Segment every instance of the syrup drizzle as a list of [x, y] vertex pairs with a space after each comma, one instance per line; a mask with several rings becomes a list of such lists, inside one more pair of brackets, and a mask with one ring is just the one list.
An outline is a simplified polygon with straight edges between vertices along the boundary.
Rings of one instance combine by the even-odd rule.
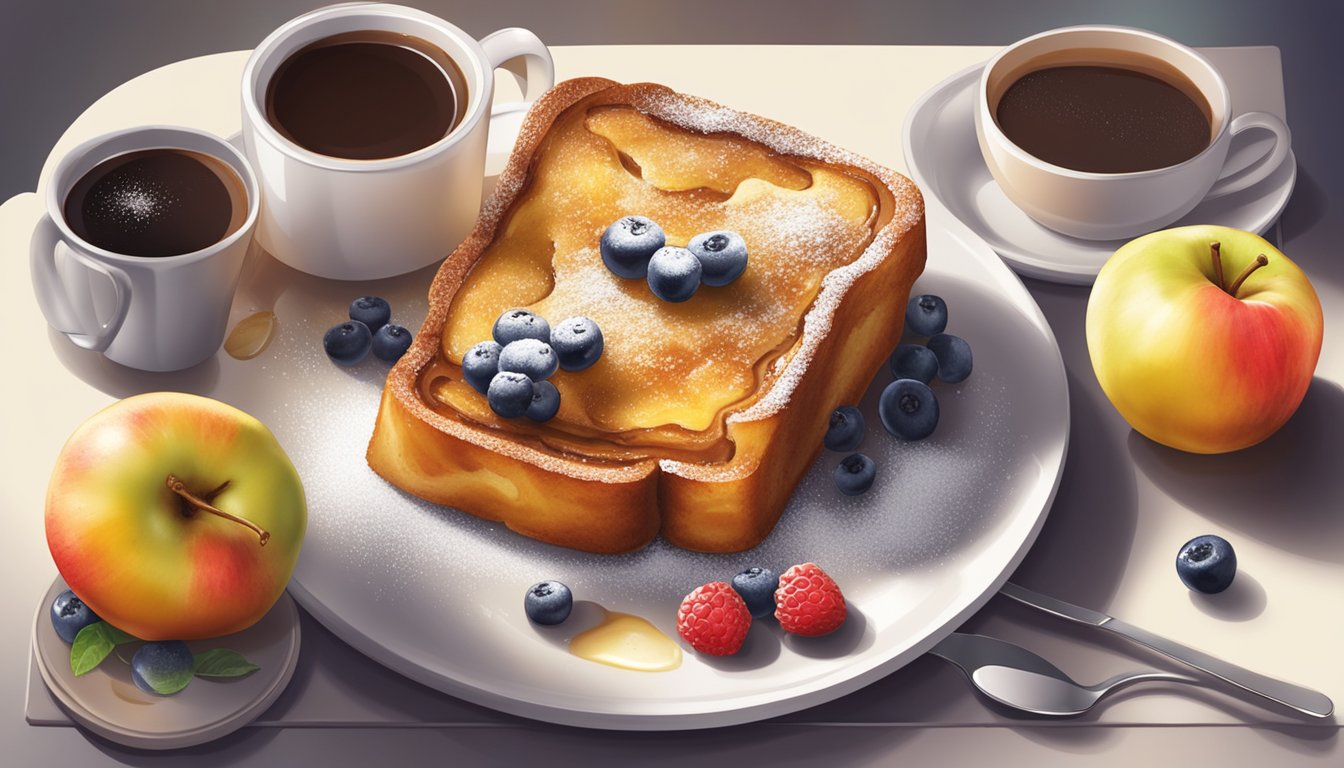
[[225, 340], [223, 347], [226, 353], [238, 360], [250, 360], [262, 354], [278, 334], [279, 324], [275, 309], [279, 299], [297, 273], [269, 255], [254, 241], [249, 248], [242, 267], [230, 315], [230, 322], [247, 312], [234, 326]]
[[[884, 221], [880, 181], [862, 168], [777, 154], [758, 143], [728, 135], [687, 131], [630, 109], [582, 102], [566, 111], [537, 161], [554, 175], [538, 172], [511, 205], [508, 221], [472, 268], [471, 279], [453, 295], [438, 359], [420, 377], [421, 400], [445, 417], [501, 429], [542, 452], [632, 462], [657, 458], [706, 465], [731, 463], [736, 446], [728, 437], [727, 418], [750, 408], [781, 379], [803, 341], [808, 316], [828, 273], [861, 257]], [[559, 416], [543, 425], [504, 423], [460, 377], [461, 352], [489, 335], [489, 324], [507, 306], [528, 306], [547, 316], [586, 315], [603, 327], [607, 349], [595, 369], [578, 376], [560, 371], [553, 380], [563, 397]], [[752, 268], [733, 286], [698, 293], [691, 309], [650, 299], [647, 290], [615, 280], [602, 265], [595, 247], [597, 233], [628, 207], [654, 217], [668, 229], [669, 243], [679, 244], [706, 227], [739, 230], [752, 250]], [[575, 206], [576, 196], [596, 182], [573, 169], [590, 168], [600, 187], [573, 217], [556, 221], [549, 212]]]
[[604, 610], [599, 624], [573, 637], [569, 642], [570, 653], [581, 658], [610, 666], [634, 671], [653, 672], [669, 671], [681, 665], [683, 655], [679, 645], [644, 618], [630, 614]]
[[278, 324], [275, 312], [264, 310], [252, 314], [237, 323], [224, 342], [224, 349], [230, 356], [240, 360], [249, 360], [261, 354], [269, 345], [274, 337]]

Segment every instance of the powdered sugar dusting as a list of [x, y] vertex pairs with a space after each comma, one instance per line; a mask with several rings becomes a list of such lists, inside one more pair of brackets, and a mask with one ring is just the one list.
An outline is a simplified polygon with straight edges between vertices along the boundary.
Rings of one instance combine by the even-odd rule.
[[[562, 113], [533, 160], [530, 186], [509, 206], [507, 227], [486, 248], [470, 281], [454, 298], [444, 333], [449, 357], [455, 359], [485, 332], [484, 321], [521, 297], [542, 316], [582, 313], [597, 321], [607, 341], [604, 357], [587, 376], [557, 378], [563, 401], [553, 427], [627, 433], [673, 425], [681, 430], [724, 432], [723, 415], [759, 399], [759, 391], [792, 379], [759, 380], [760, 363], [779, 354], [800, 332], [800, 324], [830, 271], [864, 256], [874, 236], [874, 212], [880, 200], [871, 185], [839, 167], [800, 155], [786, 155], [733, 133], [669, 130], [657, 110], [676, 101], [650, 102], [647, 117], [638, 98], [632, 107], [606, 106], [603, 101], [585, 102]], [[747, 272], [735, 282], [722, 288], [702, 287], [688, 302], [674, 305], [657, 299], [641, 279], [617, 278], [604, 267], [595, 245], [605, 227], [630, 215], [648, 216], [666, 230], [668, 248], [653, 257], [660, 273], [698, 265], [680, 246], [702, 231], [725, 228], [742, 234], [749, 252]], [[531, 277], [543, 263], [554, 276], [543, 284]], [[716, 127], [729, 112], [709, 109]], [[447, 406], [468, 412], [472, 405], [449, 400]], [[779, 129], [768, 135], [778, 139], [788, 133]], [[471, 396], [461, 389], [446, 394]]]
[[[934, 384], [944, 415], [938, 430], [929, 440], [911, 444], [893, 438], [880, 427], [875, 401], [891, 376], [882, 370], [859, 403], [869, 427], [860, 450], [876, 460], [879, 475], [871, 492], [859, 497], [840, 496], [830, 475], [841, 454], [824, 452], [809, 470], [786, 507], [777, 528], [762, 545], [744, 554], [712, 555], [688, 552], [659, 540], [640, 552], [617, 556], [585, 554], [533, 541], [506, 530], [503, 525], [423, 502], [386, 483], [365, 466], [363, 452], [376, 409], [385, 368], [374, 361], [349, 369], [327, 362], [320, 343], [322, 331], [342, 316], [348, 289], [313, 280], [310, 288], [290, 290], [276, 311], [283, 322], [272, 346], [254, 361], [221, 360], [230, 401], [263, 419], [275, 432], [296, 464], [306, 489], [310, 512], [310, 544], [300, 575], [313, 576], [314, 561], [341, 564], [321, 576], [326, 585], [337, 571], [392, 604], [402, 599], [406, 586], [439, 583], [445, 573], [468, 574], [473, 582], [511, 584], [518, 592], [540, 578], [561, 578], [587, 598], [618, 609], [623, 606], [653, 618], [673, 611], [680, 596], [704, 581], [726, 578], [751, 564], [780, 568], [809, 559], [823, 564], [848, 592], [866, 575], [934, 568], [975, 541], [1007, 511], [1036, 465], [1026, 445], [1035, 425], [1014, 414], [1032, 412], [1020, 402], [1035, 397], [1030, 371], [1013, 371], [1013, 339], [1026, 334], [1025, 320], [1011, 316], [996, 327], [967, 323], [965, 307], [983, 296], [947, 279], [936, 288], [952, 306], [954, 329], [977, 345], [977, 370], [961, 385]], [[411, 320], [424, 311], [422, 290], [403, 279], [402, 288], [379, 286], [379, 292], [393, 301], [399, 319]]]
[[787, 404], [800, 378], [805, 374], [820, 341], [829, 332], [835, 310], [854, 281], [870, 270], [893, 250], [896, 241], [923, 219], [922, 198], [909, 180], [855, 154], [805, 134], [793, 128], [700, 99], [659, 89], [635, 99], [635, 105], [660, 118], [689, 129], [710, 133], [732, 132], [766, 145], [781, 153], [859, 168], [873, 174], [888, 185], [896, 200], [896, 216], [879, 232], [859, 259], [833, 271], [823, 280], [822, 289], [805, 318], [800, 348], [766, 394], [748, 409], [730, 416], [730, 421], [747, 421], [768, 418]]
[[[809, 368], [821, 340], [830, 332], [834, 314], [854, 281], [869, 272], [895, 251], [902, 238], [923, 220], [922, 198], [906, 178], [787, 126], [648, 84], [625, 86], [594, 78], [561, 83], [535, 107], [524, 125], [517, 148], [469, 238], [444, 265], [431, 289], [431, 312], [415, 345], [397, 366], [389, 382], [390, 391], [409, 413], [442, 431], [547, 471], [576, 477], [601, 478], [604, 466], [555, 455], [481, 427], [442, 417], [418, 400], [414, 377], [433, 359], [451, 300], [477, 255], [489, 245], [513, 204], [527, 187], [532, 160], [563, 109], [602, 90], [611, 94], [609, 104], [629, 104], [654, 117], [702, 134], [731, 133], [762, 144], [782, 156], [857, 169], [880, 181], [893, 202], [889, 215], [856, 259], [825, 274], [811, 304], [798, 309], [787, 302], [753, 305], [749, 297], [713, 316], [728, 321], [751, 317], [778, 319], [770, 314], [804, 312], [802, 329], [782, 368], [776, 363], [754, 403], [727, 417], [730, 423], [766, 419], [782, 411]], [[831, 233], [815, 218], [811, 229], [786, 216], [768, 217], [775, 230], [769, 236], [787, 244], [791, 257], [806, 262], [823, 251], [815, 245]], [[627, 300], [623, 306], [637, 308], [628, 286], [583, 280], [557, 316], [586, 313], [584, 308], [606, 306], [609, 300]], [[688, 367], [674, 346], [662, 345], [662, 351], [629, 361], [644, 379], [652, 381]], [[719, 467], [723, 479], [751, 469], [729, 465]], [[598, 388], [584, 407], [613, 395]], [[677, 461], [662, 461], [664, 472], [684, 469]], [[661, 399], [650, 396], [643, 403], [657, 413]], [[602, 325], [611, 350], [618, 346], [610, 328]], [[731, 228], [716, 222], [706, 222], [704, 229]], [[711, 358], [715, 352], [702, 349], [687, 351]], [[724, 344], [732, 335], [709, 335]], [[590, 238], [594, 244], [601, 228], [595, 226]], [[660, 324], [675, 326], [678, 320], [661, 319]], [[634, 211], [613, 212], [609, 220]], [[622, 475], [644, 470], [626, 467]], [[750, 264], [740, 283], [753, 273]], [[568, 416], [563, 397], [561, 417]], [[582, 195], [581, 189], [569, 189], [569, 194]], [[696, 233], [678, 233], [683, 240]]]
[[[909, 574], [961, 559], [1011, 512], [1038, 467], [1032, 449], [1035, 424], [1022, 414], [1034, 412], [1033, 372], [1014, 368], [1014, 340], [1030, 332], [1022, 317], [968, 323], [966, 307], [985, 296], [946, 278], [935, 289], [952, 304], [954, 329], [977, 345], [977, 370], [959, 385], [934, 384], [944, 415], [937, 432], [927, 441], [906, 444], [881, 429], [875, 402], [891, 376], [880, 371], [859, 404], [869, 427], [860, 450], [873, 458], [879, 470], [874, 488], [861, 497], [843, 497], [830, 476], [841, 454], [825, 451], [803, 477], [773, 533], [759, 546], [745, 553], [716, 555], [688, 552], [659, 539], [642, 551], [625, 555], [592, 555], [540, 543], [508, 531], [503, 525], [430, 504], [403, 493], [374, 474], [364, 463], [363, 451], [378, 403], [383, 367], [372, 362], [348, 370], [327, 362], [319, 344], [323, 329], [342, 314], [346, 289], [316, 284], [320, 294], [292, 290], [277, 311], [283, 324], [270, 349], [254, 361], [223, 360], [225, 385], [236, 395], [228, 400], [262, 418], [274, 430], [296, 464], [307, 493], [310, 512], [309, 542], [299, 572], [306, 588], [322, 589], [327, 599], [337, 599], [339, 581], [392, 607], [415, 597], [419, 611], [451, 610], [452, 591], [428, 588], [449, 578], [499, 592], [518, 602], [528, 583], [555, 577], [575, 588], [578, 597], [655, 619], [673, 614], [678, 599], [697, 584], [725, 578], [752, 564], [781, 569], [808, 560], [823, 564], [862, 610], [866, 581], [876, 574]], [[421, 289], [379, 289], [394, 303], [399, 318], [411, 319], [423, 311]]]
[[[1039, 518], [1067, 430], [1066, 387], [1049, 337], [1021, 309], [1020, 288], [1010, 275], [992, 276], [993, 293], [964, 276], [980, 262], [944, 247], [918, 289], [943, 295], [953, 310], [952, 330], [976, 346], [976, 371], [964, 384], [936, 387], [944, 418], [933, 438], [913, 445], [892, 439], [878, 426], [873, 400], [888, 376], [881, 372], [861, 404], [870, 426], [862, 450], [878, 462], [878, 479], [868, 495], [850, 498], [837, 494], [829, 475], [840, 455], [824, 452], [807, 471], [772, 534], [755, 550], [714, 556], [682, 550], [662, 540], [630, 555], [598, 556], [551, 546], [509, 532], [504, 526], [419, 500], [380, 479], [363, 460], [386, 369], [372, 359], [350, 370], [331, 364], [321, 350], [321, 332], [344, 316], [351, 286], [287, 273], [276, 313], [281, 322], [273, 345], [251, 362], [220, 356], [207, 385], [192, 371], [184, 379], [255, 415], [271, 427], [294, 461], [307, 491], [310, 525], [291, 589], [336, 634], [427, 684], [474, 700], [516, 707], [562, 707], [617, 718], [684, 700], [709, 707], [778, 697], [824, 680], [845, 680], [894, 658], [984, 591], [1025, 540], [1021, 523]], [[752, 630], [769, 641], [738, 658], [714, 663], [691, 653], [677, 671], [645, 676], [574, 659], [555, 635], [529, 624], [521, 609], [524, 589], [541, 578], [558, 579], [572, 586], [577, 600], [640, 615], [675, 637], [675, 605], [693, 587], [758, 564], [780, 570], [801, 561], [817, 561], [837, 580], [853, 608], [851, 645], [794, 643], [766, 625]], [[437, 332], [423, 332], [388, 380], [389, 392], [414, 415], [512, 458], [564, 474], [583, 472], [586, 461], [543, 453], [441, 417], [418, 402], [415, 376], [438, 354]], [[467, 265], [450, 259], [438, 273], [426, 310], [425, 273], [365, 286], [394, 304], [396, 321], [411, 327], [428, 311], [427, 329], [438, 329]], [[498, 223], [499, 208], [464, 248], [481, 247]], [[515, 156], [513, 177], [502, 180], [501, 191], [520, 183], [524, 163]], [[831, 316], [814, 308], [807, 321], [821, 327]], [[593, 480], [610, 479], [613, 467], [599, 462]], [[589, 80], [568, 93], [611, 85]], [[843, 274], [825, 278], [824, 296]]]

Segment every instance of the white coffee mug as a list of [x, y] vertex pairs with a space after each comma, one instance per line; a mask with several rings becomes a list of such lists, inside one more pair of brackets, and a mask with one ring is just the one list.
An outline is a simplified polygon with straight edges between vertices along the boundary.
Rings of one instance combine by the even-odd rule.
[[[244, 155], [221, 138], [194, 129], [166, 126], [144, 126], [108, 133], [80, 144], [59, 161], [45, 192], [45, 212], [30, 241], [31, 278], [40, 309], [50, 325], [82, 348], [100, 352], [117, 363], [141, 370], [168, 371], [191, 367], [213, 356], [224, 339], [231, 303], [259, 214], [258, 183]], [[63, 206], [74, 185], [99, 163], [122, 154], [156, 148], [184, 149], [213, 157], [231, 168], [243, 182], [247, 209], [242, 225], [211, 246], [184, 255], [144, 257], [116, 253], [94, 245], [76, 235], [66, 220]]]
[[[389, 277], [425, 267], [447, 256], [468, 235], [479, 212], [492, 107], [494, 69], [507, 66], [525, 82], [524, 99], [531, 103], [554, 84], [553, 63], [547, 48], [532, 32], [517, 28], [501, 29], [478, 42], [457, 27], [423, 11], [396, 5], [353, 3], [322, 8], [295, 18], [278, 28], [257, 47], [245, 65], [242, 86], [244, 147], [257, 172], [264, 200], [257, 235], [260, 244], [277, 259], [303, 272], [334, 279], [361, 280]], [[404, 155], [378, 160], [347, 159], [315, 153], [284, 137], [266, 118], [266, 92], [271, 79], [287, 57], [309, 44], [334, 35], [369, 30], [413, 35], [440, 48], [457, 64], [466, 80], [468, 102], [462, 119], [445, 137], [426, 147]]]
[[[1226, 82], [1212, 64], [1194, 50], [1155, 33], [1137, 29], [1099, 25], [1071, 27], [1046, 31], [1010, 45], [988, 62], [981, 77], [974, 119], [980, 147], [991, 174], [1009, 199], [1036, 221], [1065, 235], [1094, 240], [1123, 239], [1154, 231], [1180, 219], [1205, 200], [1241, 191], [1263, 180], [1285, 160], [1291, 143], [1289, 130], [1279, 118], [1262, 112], [1235, 114]], [[1088, 65], [1121, 65], [1137, 56], [1160, 59], [1190, 80], [1205, 98], [1211, 111], [1211, 141], [1199, 154], [1177, 165], [1130, 173], [1100, 173], [1079, 171], [1048, 163], [1019, 148], [1000, 129], [994, 117], [1000, 97], [1019, 77], [1041, 66]], [[1233, 135], [1257, 128], [1274, 134], [1273, 148], [1245, 169], [1224, 168]]]

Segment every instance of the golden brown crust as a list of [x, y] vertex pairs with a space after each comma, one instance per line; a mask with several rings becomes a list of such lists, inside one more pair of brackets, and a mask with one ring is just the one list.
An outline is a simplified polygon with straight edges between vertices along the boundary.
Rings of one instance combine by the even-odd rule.
[[[924, 262], [923, 198], [907, 178], [783, 125], [650, 84], [621, 85], [598, 77], [561, 82], [531, 109], [509, 162], [470, 235], [442, 265], [430, 287], [429, 313], [413, 344], [388, 376], [367, 460], [375, 471], [401, 488], [436, 503], [454, 506], [543, 541], [592, 552], [614, 553], [639, 549], [660, 532], [673, 544], [702, 551], [738, 551], [758, 544], [772, 529], [794, 487], [819, 450], [830, 412], [839, 403], [856, 401], [901, 334], [906, 297]], [[732, 460], [719, 464], [695, 464], [664, 459], [621, 463], [540, 450], [497, 430], [439, 414], [420, 398], [419, 377], [435, 360], [452, 299], [493, 238], [502, 217], [523, 191], [531, 164], [550, 126], [565, 109], [600, 90], [605, 103], [629, 104], [653, 116], [697, 132], [738, 134], [779, 152], [857, 168], [880, 181], [886, 220], [860, 258], [828, 274], [804, 320], [800, 343], [751, 404], [728, 418], [726, 431], [736, 447]]]

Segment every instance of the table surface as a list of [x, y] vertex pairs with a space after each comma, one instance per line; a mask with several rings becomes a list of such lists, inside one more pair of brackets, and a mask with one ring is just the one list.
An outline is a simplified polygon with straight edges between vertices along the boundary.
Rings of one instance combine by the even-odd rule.
[[[1344, 568], [1344, 480], [1334, 467], [1344, 445], [1335, 431], [1344, 416], [1344, 360], [1327, 345], [1318, 375], [1299, 414], [1283, 431], [1259, 448], [1228, 457], [1191, 457], [1164, 450], [1133, 434], [1104, 399], [1092, 375], [1081, 331], [1087, 290], [1027, 281], [1059, 340], [1069, 374], [1074, 429], [1065, 478], [1046, 530], [1015, 578], [1262, 671], [1319, 687], [1338, 701], [1344, 700], [1344, 673], [1331, 648], [1343, 628], [1335, 606]], [[453, 702], [369, 664], [310, 621], [304, 650], [326, 664], [312, 671], [293, 696], [318, 701], [340, 696], [368, 702], [368, 728], [331, 727], [317, 707], [295, 728], [281, 716], [189, 754], [193, 762], [269, 764], [319, 751], [343, 764], [394, 752], [424, 758], [451, 753], [486, 762], [559, 753], [578, 762], [598, 756], [645, 755], [657, 762], [729, 754], [751, 758], [835, 753], [848, 763], [983, 754], [1064, 761], [1074, 754], [1103, 752], [1128, 759], [1194, 743], [1228, 756], [1339, 760], [1337, 725], [1304, 727], [1229, 697], [1128, 696], [1094, 717], [1063, 723], [1024, 720], [983, 707], [951, 669], [925, 658], [871, 687], [829, 705], [777, 721], [695, 734], [611, 734], [533, 724]], [[901, 169], [899, 125], [917, 94], [966, 64], [985, 58], [993, 48], [755, 48], [675, 49], [562, 47], [555, 50], [559, 75], [600, 74], [626, 80], [651, 79], [790, 123]], [[0, 732], [24, 765], [40, 759], [74, 765], [96, 760], [150, 762], [152, 756], [119, 748], [72, 729], [28, 727], [22, 717], [28, 633], [36, 599], [54, 573], [42, 539], [40, 508], [46, 473], [65, 436], [93, 410], [137, 385], [132, 375], [101, 391], [67, 369], [86, 365], [55, 335], [29, 333], [13, 360], [36, 364], [0, 385], [7, 408], [4, 425], [0, 575], [8, 582], [0, 606], [9, 620], [0, 626], [0, 690], [6, 693]], [[1313, 104], [1293, 102], [1290, 86], [1288, 107], [1300, 168], [1298, 191], [1283, 218], [1284, 249], [1311, 274], [1330, 318], [1344, 305], [1344, 266], [1329, 248], [1330, 175], [1339, 159], [1322, 139]], [[994, 601], [967, 628], [1024, 641], [1083, 678], [1153, 659]], [[1222, 531], [1236, 542], [1243, 567], [1238, 586], [1218, 600], [1196, 599], [1175, 582], [1170, 561], [1179, 542], [1207, 530]], [[26, 295], [27, 270], [9, 255], [2, 275]], [[7, 242], [23, 211], [7, 205], [0, 232]]]

